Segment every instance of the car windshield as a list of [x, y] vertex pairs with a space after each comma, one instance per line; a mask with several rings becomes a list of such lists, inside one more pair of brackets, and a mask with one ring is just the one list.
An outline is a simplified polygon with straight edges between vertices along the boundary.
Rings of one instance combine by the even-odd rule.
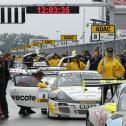
[[47, 81], [49, 84], [50, 85], [54, 84], [54, 83], [56, 79], [57, 75], [51, 75], [43, 77], [42, 81], [45, 82]]
[[[27, 87], [28, 86], [28, 87], [35, 87], [31, 84], [34, 83], [34, 80], [33, 79], [30, 79], [30, 77], [33, 77], [31, 75], [17, 76], [15, 77], [15, 86], [26, 86]], [[42, 80], [41, 80], [42, 82], [48, 82], [49, 85], [52, 85], [55, 82], [57, 75], [45, 75], [45, 77], [42, 78]], [[27, 83], [27, 85], [24, 85], [24, 83], [26, 84]], [[21, 84], [20, 82], [22, 82]], [[36, 84], [34, 84], [35, 86]], [[29, 79], [28, 78], [29, 78]], [[27, 82], [26, 82], [27, 81]]]
[[94, 73], [86, 72], [88, 73], [84, 72], [86, 73], [65, 73], [64, 75], [64, 73], [59, 76], [57, 83], [58, 87], [71, 86], [81, 86], [82, 84], [82, 80], [96, 80], [101, 79], [101, 77], [98, 73]]

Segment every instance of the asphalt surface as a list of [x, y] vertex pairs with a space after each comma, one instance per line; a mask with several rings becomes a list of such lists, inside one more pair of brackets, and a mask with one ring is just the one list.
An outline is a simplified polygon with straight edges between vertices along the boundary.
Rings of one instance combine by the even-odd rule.
[[12, 85], [13, 87], [13, 82], [11, 81], [9, 81], [8, 85], [7, 94], [7, 98], [9, 110], [9, 118], [5, 120], [0, 120], [0, 126], [86, 126], [85, 121], [86, 120], [81, 119], [83, 120], [72, 119], [68, 120], [67, 118], [67, 120], [49, 119], [47, 118], [46, 114], [41, 114], [41, 111], [38, 109], [33, 109], [36, 113], [29, 116], [21, 117], [18, 113], [19, 109], [13, 101], [9, 94], [9, 89]]

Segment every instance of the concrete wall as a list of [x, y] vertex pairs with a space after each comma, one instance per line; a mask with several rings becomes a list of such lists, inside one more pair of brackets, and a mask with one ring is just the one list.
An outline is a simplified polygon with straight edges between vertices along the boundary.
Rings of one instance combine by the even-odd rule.
[[95, 49], [97, 47], [99, 47], [100, 51], [104, 50], [108, 47], [113, 47], [115, 54], [117, 54], [121, 52], [125, 49], [126, 49], [126, 39], [121, 39], [123, 40], [119, 40], [104, 42], [95, 42], [94, 44], [94, 42], [87, 44], [78, 45], [74, 46], [70, 46], [68, 50], [68, 47], [61, 47], [46, 49], [42, 49], [41, 52], [51, 53], [55, 53], [62, 54], [68, 51], [69, 49], [69, 54], [71, 54], [72, 50], [76, 50], [78, 52], [76, 53], [81, 53], [81, 51], [86, 50], [88, 50], [92, 52], [94, 48]]

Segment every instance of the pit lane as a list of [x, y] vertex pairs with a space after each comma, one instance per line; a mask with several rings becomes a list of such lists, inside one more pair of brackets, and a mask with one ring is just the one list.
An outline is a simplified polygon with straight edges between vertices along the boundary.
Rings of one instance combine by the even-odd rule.
[[8, 85], [7, 94], [7, 98], [9, 110], [9, 116], [11, 116], [7, 119], [3, 121], [0, 121], [0, 126], [18, 126], [16, 125], [21, 126], [36, 126], [34, 125], [39, 126], [86, 126], [85, 120], [72, 120], [74, 119], [67, 120], [69, 119], [65, 120], [49, 119], [48, 119], [46, 115], [42, 114], [41, 115], [41, 110], [37, 109], [33, 109], [36, 113], [29, 116], [21, 117], [18, 113], [19, 109], [13, 101], [9, 94], [9, 88], [14, 84], [13, 81], [9, 81]]

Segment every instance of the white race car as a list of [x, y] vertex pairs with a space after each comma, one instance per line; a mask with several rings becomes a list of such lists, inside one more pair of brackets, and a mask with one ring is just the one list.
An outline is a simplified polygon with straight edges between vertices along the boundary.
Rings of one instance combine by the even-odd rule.
[[[10, 94], [12, 98], [16, 104], [16, 105], [21, 106], [25, 106], [30, 107], [43, 109], [43, 110], [47, 109], [48, 93], [48, 88], [43, 88], [28, 86], [27, 87], [20, 83], [19, 83], [21, 79], [27, 77], [24, 75], [20, 76], [15, 76], [14, 83], [15, 81], [15, 85], [10, 88]], [[48, 87], [53, 84], [57, 76], [57, 74], [51, 74], [49, 75], [45, 75], [45, 76], [42, 80], [43, 82], [47, 81], [48, 83]], [[29, 84], [30, 86], [30, 83]]]
[[[89, 112], [88, 117], [87, 126], [126, 126], [126, 80], [116, 80], [122, 85], [119, 85], [115, 93], [115, 94], [110, 102], [111, 103], [108, 103], [104, 105], [96, 107], [93, 107], [88, 110]], [[123, 84], [120, 83], [125, 83]]]
[[50, 118], [54, 117], [59, 118], [85, 118], [86, 116], [87, 109], [91, 108], [89, 107], [97, 106], [100, 104], [101, 96], [101, 90], [97, 87], [85, 87], [85, 85], [92, 84], [98, 84], [99, 79], [101, 79], [101, 77], [97, 72], [91, 71], [62, 71], [64, 72], [60, 72], [55, 82], [51, 87], [51, 90], [49, 91], [48, 108], [48, 117]]
[[24, 75], [22, 74], [26, 75], [27, 73], [27, 66], [26, 65], [21, 62], [23, 61], [15, 61], [13, 67], [14, 68], [10, 68], [10, 73], [12, 78], [16, 75]]
[[68, 62], [72, 60], [75, 56], [79, 58], [80, 59], [84, 57], [82, 55], [74, 54], [74, 55], [63, 57], [60, 61], [58, 65], [58, 67], [62, 67], [60, 66], [65, 67]]
[[[62, 117], [65, 118], [85, 118], [86, 116], [87, 109], [94, 106], [98, 106], [100, 104], [101, 96], [101, 91], [102, 90], [97, 87], [85, 87], [85, 85], [92, 84], [96, 83], [95, 84], [99, 83], [99, 79], [101, 79], [101, 77], [97, 72], [93, 71], [60, 71], [59, 73], [51, 76], [52, 75], [47, 76], [44, 81], [42, 82], [47, 81], [51, 84], [50, 88], [46, 88], [30, 87], [24, 87], [17, 85], [13, 86], [10, 91], [11, 96], [16, 104], [19, 106], [25, 106], [39, 108], [43, 110], [47, 110], [47, 114], [49, 118], [54, 117], [58, 118]], [[19, 77], [16, 81], [18, 81]]]
[[41, 69], [43, 68], [45, 71], [48, 70], [48, 66], [46, 62], [35, 62], [33, 63], [33, 67], [27, 68], [27, 66], [21, 61], [15, 61], [13, 67], [14, 68], [10, 68], [10, 73], [12, 78], [14, 78], [14, 76], [19, 75], [28, 75], [26, 74], [31, 75], [34, 71], [35, 73], [38, 69], [42, 68]]

